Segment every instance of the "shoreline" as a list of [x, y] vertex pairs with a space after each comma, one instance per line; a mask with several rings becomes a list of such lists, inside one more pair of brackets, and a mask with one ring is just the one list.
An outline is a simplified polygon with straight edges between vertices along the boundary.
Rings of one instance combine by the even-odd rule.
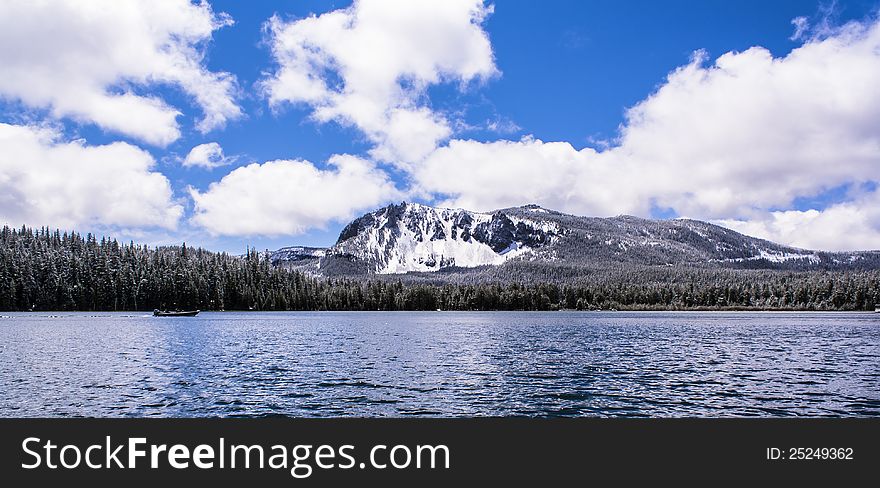
[[[328, 313], [363, 313], [367, 314], [384, 313], [423, 313], [427, 314], [446, 313], [579, 313], [606, 314], [627, 313], [720, 313], [742, 312], [755, 313], [815, 313], [880, 314], [871, 310], [826, 310], [749, 308], [736, 307], [720, 309], [716, 308], [664, 309], [628, 309], [606, 310], [586, 310], [568, 309], [546, 310], [482, 310], [478, 309], [468, 310], [201, 310], [200, 314], [211, 313]], [[12, 317], [6, 314], [59, 316], [75, 314], [129, 314], [133, 316], [153, 316], [151, 311], [115, 310], [77, 311], [66, 311], [52, 310], [38, 311], [0, 311], [0, 319]]]

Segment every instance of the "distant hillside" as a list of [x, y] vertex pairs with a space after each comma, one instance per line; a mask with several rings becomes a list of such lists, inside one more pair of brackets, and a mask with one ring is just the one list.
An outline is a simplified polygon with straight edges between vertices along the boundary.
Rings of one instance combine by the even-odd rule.
[[713, 224], [689, 219], [655, 220], [626, 216], [607, 218], [579, 217], [531, 205], [486, 213], [402, 203], [385, 207], [357, 218], [343, 229], [336, 244], [329, 248], [285, 248], [272, 254], [273, 263], [324, 276], [354, 276], [359, 275], [444, 272], [435, 277], [472, 272], [495, 280], [504, 276], [521, 278], [546, 276], [549, 271], [575, 277], [581, 271], [625, 265], [667, 267], [674, 266], [818, 271], [823, 270], [880, 270], [880, 251], [828, 252], [799, 249], [747, 236]]

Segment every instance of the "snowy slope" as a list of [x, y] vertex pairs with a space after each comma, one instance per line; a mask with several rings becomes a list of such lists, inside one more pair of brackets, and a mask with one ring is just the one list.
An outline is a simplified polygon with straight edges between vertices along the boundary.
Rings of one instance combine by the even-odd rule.
[[275, 251], [270, 254], [270, 261], [274, 264], [281, 262], [288, 262], [307, 261], [319, 259], [325, 256], [326, 252], [326, 248], [322, 248], [299, 246], [283, 247]]

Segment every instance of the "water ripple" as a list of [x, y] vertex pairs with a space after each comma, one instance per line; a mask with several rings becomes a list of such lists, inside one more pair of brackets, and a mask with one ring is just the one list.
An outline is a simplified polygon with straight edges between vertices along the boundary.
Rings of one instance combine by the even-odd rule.
[[0, 416], [227, 416], [258, 417], [281, 416], [642, 416], [880, 416], [880, 315], [854, 313], [443, 313], [202, 313], [196, 318], [157, 321], [151, 317], [128, 313], [7, 314], [0, 327]]

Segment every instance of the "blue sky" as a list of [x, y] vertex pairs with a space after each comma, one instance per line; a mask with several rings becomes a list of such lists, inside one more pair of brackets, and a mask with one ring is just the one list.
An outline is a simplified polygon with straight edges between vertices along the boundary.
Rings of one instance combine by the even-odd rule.
[[[186, 242], [238, 253], [248, 246], [271, 249], [292, 244], [330, 246], [349, 218], [400, 198], [484, 210], [532, 202], [582, 215], [634, 214], [662, 218], [685, 216], [707, 219], [750, 233], [797, 245], [828, 248], [880, 247], [880, 218], [864, 210], [873, 206], [877, 180], [876, 96], [867, 92], [858, 113], [843, 109], [844, 102], [813, 107], [816, 99], [840, 97], [871, 84], [878, 55], [865, 48], [875, 41], [877, 2], [743, 1], [586, 2], [574, 1], [472, 3], [463, 14], [450, 13], [447, 32], [470, 35], [457, 49], [475, 49], [470, 58], [443, 52], [441, 41], [405, 38], [389, 42], [426, 48], [425, 59], [438, 58], [432, 69], [413, 75], [404, 68], [384, 113], [398, 109], [427, 118], [428, 130], [439, 130], [426, 149], [405, 154], [393, 148], [423, 133], [388, 135], [381, 119], [364, 121], [350, 98], [330, 102], [335, 87], [369, 86], [360, 93], [370, 95], [378, 78], [353, 74], [335, 66], [359, 62], [359, 56], [323, 51], [309, 62], [329, 63], [314, 71], [330, 87], [321, 97], [310, 99], [295, 92], [301, 85], [281, 85], [279, 72], [302, 70], [304, 64], [280, 62], [273, 51], [286, 33], [305, 46], [336, 28], [328, 23], [313, 31], [299, 30], [303, 18], [325, 18], [343, 8], [351, 22], [367, 24], [368, 12], [348, 2], [242, 2], [219, 0], [201, 4], [177, 3], [191, 11], [167, 30], [183, 29], [197, 41], [178, 48], [197, 63], [185, 72], [142, 72], [121, 60], [119, 70], [96, 82], [83, 76], [83, 91], [98, 84], [111, 94], [129, 93], [158, 100], [181, 113], [175, 118], [180, 136], [158, 144], [142, 129], [126, 126], [75, 101], [28, 91], [56, 67], [51, 40], [16, 64], [21, 84], [0, 85], [0, 122], [15, 128], [50, 130], [54, 134], [25, 152], [0, 137], [0, 158], [28, 154], [35, 169], [52, 157], [39, 152], [72, 143], [87, 148], [123, 143], [134, 162], [144, 150], [154, 159], [149, 170], [132, 161], [128, 179], [146, 177], [157, 190], [141, 198], [153, 202], [142, 214], [158, 210], [163, 216], [152, 220], [114, 214], [86, 202], [71, 216], [62, 207], [48, 209], [42, 196], [0, 199], [0, 219], [8, 223], [70, 227], [153, 243]], [[765, 48], [771, 58], [791, 66], [791, 73], [820, 73], [802, 83], [819, 90], [791, 100], [783, 84], [798, 79], [759, 55], [739, 57], [734, 69], [715, 69], [718, 78], [754, 62], [747, 73], [781, 71], [766, 83], [779, 86], [777, 99], [761, 91], [762, 82], [739, 89], [729, 79], [708, 81], [720, 56], [745, 53], [754, 46]], [[750, 126], [749, 120], [768, 120], [764, 134], [779, 129], [778, 145], [770, 137], [742, 150], [749, 171], [705, 171], [692, 188], [678, 184], [701, 165], [737, 166], [736, 149], [701, 142], [713, 138], [741, 137], [730, 131]], [[226, 73], [234, 80], [223, 122], [203, 131], [197, 127], [206, 110], [195, 96], [220, 83], [198, 77], [205, 73]], [[840, 42], [855, 55], [866, 56], [863, 72], [826, 80], [820, 72], [794, 63], [845, 67], [852, 59], [820, 47]], [[846, 132], [827, 148], [810, 146], [808, 156], [779, 156], [781, 150], [807, 140], [825, 124]], [[216, 168], [182, 164], [192, 147], [217, 142], [227, 160]], [[0, 64], [15, 53], [7, 46], [46, 34], [36, 20], [1, 39]], [[599, 197], [612, 181], [631, 179], [666, 163], [671, 181], [640, 181]], [[169, 22], [170, 15], [154, 15], [147, 6], [117, 15], [132, 22]], [[262, 201], [261, 188], [242, 187], [290, 177], [265, 193], [293, 188], [288, 199]], [[334, 154], [358, 157], [353, 176], [335, 179]], [[0, 13], [8, 22], [48, 13], [29, 10], [26, 2]], [[691, 113], [668, 109], [667, 98], [680, 108], [691, 98], [709, 109], [690, 123]], [[788, 171], [806, 176], [752, 191], [753, 183]], [[709, 122], [730, 116], [730, 123], [691, 142], [689, 135], [703, 131], [702, 116]], [[317, 212], [324, 183], [333, 200], [351, 202], [327, 212]], [[778, 110], [763, 114], [735, 107], [775, 107], [804, 107], [777, 121]], [[396, 65], [396, 51], [381, 53], [375, 69]], [[82, 166], [101, 174], [93, 151], [84, 151]], [[671, 134], [674, 150], [650, 141], [650, 134]], [[111, 200], [85, 183], [70, 190], [73, 199], [87, 191]], [[436, 15], [428, 5], [400, 22]], [[813, 45], [807, 61], [791, 58], [792, 51]], [[746, 99], [715, 102], [714, 94], [727, 91]], [[64, 23], [64, 9], [77, 9], [76, 3], [60, 2], [65, 7], [49, 12]], [[250, 174], [226, 179], [236, 168], [254, 164]], [[690, 67], [677, 84], [667, 81], [674, 71]], [[55, 162], [44, 171], [76, 171], [75, 161], [63, 170]], [[71, 39], [89, 23], [70, 23]], [[0, 177], [12, 175], [21, 168], [0, 166]], [[270, 170], [264, 162], [299, 161]], [[564, 175], [555, 182], [535, 182], [545, 175]], [[351, 35], [354, 43], [367, 43], [376, 37]], [[862, 149], [855, 155], [838, 149], [845, 144]], [[846, 223], [829, 231], [822, 219]], [[642, 107], [641, 118], [626, 115], [631, 107]], [[166, 178], [172, 194], [163, 194], [159, 178]], [[126, 209], [130, 202], [106, 201], [106, 205]], [[253, 226], [227, 225], [253, 217]], [[861, 34], [847, 34], [847, 26], [862, 26]], [[167, 63], [156, 61], [148, 69], [165, 70]], [[528, 190], [506, 190], [518, 181]], [[68, 57], [101, 48], [87, 46]], [[319, 121], [318, 110], [333, 113]], [[237, 211], [248, 201], [255, 209]], [[373, 184], [381, 190], [359, 193]], [[819, 123], [801, 124], [815, 115]], [[274, 15], [276, 31], [266, 24]], [[205, 31], [206, 17], [216, 23]], [[395, 9], [389, 2], [374, 8]], [[107, 36], [120, 35], [107, 26]]]

